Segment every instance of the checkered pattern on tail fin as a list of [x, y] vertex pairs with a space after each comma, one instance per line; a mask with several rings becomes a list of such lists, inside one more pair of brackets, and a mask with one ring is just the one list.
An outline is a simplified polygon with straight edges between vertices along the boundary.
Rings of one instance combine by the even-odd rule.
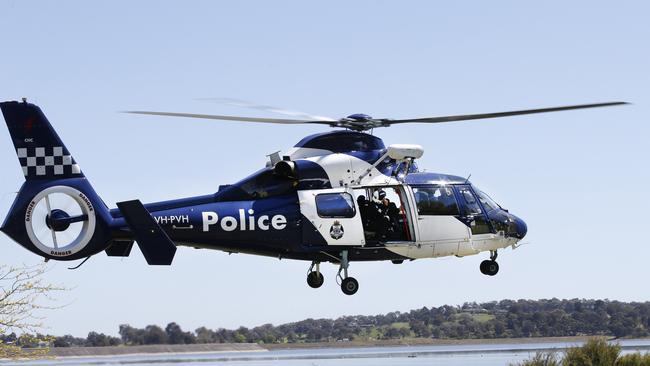
[[71, 155], [64, 154], [63, 147], [59, 146], [53, 147], [45, 147], [17, 148], [17, 154], [25, 176], [41, 176], [45, 177], [69, 175], [81, 174], [80, 168]]
[[77, 177], [82, 177], [83, 175], [79, 167], [39, 107], [25, 102], [5, 102], [0, 104], [0, 108], [7, 124], [21, 166], [26, 180], [39, 179], [55, 179]]

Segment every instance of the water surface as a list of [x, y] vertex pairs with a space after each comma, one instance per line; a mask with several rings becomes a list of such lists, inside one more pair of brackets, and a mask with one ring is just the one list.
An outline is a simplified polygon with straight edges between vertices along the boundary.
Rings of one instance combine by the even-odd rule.
[[[531, 357], [539, 350], [560, 350], [580, 344], [580, 342], [530, 343], [504, 343], [494, 344], [436, 345], [381, 347], [333, 348], [279, 350], [257, 352], [233, 352], [211, 353], [132, 355], [92, 357], [75, 357], [47, 360], [7, 363], [7, 365], [69, 366], [86, 365], [118, 365], [157, 366], [187, 364], [199, 366], [227, 366], [231, 365], [252, 366], [328, 366], [332, 365], [353, 366], [391, 366], [402, 365], [413, 366], [436, 365], [448, 365], [452, 366], [463, 365], [502, 366], [521, 361]], [[640, 351], [650, 352], [650, 339], [620, 341], [624, 353]]]

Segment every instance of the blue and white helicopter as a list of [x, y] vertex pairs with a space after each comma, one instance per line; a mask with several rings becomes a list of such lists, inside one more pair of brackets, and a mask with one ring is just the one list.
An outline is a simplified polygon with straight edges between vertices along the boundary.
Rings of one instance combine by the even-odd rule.
[[291, 259], [311, 261], [306, 282], [315, 289], [325, 282], [319, 266], [324, 262], [339, 264], [337, 279], [345, 295], [356, 294], [359, 284], [348, 272], [350, 262], [389, 260], [395, 263], [423, 258], [472, 255], [488, 251], [491, 257], [480, 264], [482, 274], [493, 276], [498, 272], [497, 250], [513, 247], [527, 234], [525, 222], [503, 208], [463, 177], [419, 171], [416, 162], [424, 153], [419, 145], [385, 145], [381, 139], [364, 131], [405, 123], [438, 123], [618, 105], [624, 101], [494, 113], [397, 120], [373, 118], [364, 114], [354, 114], [338, 120], [318, 117], [303, 119], [280, 119], [142, 111], [130, 112], [140, 114], [252, 122], [292, 124], [321, 124], [346, 129], [307, 136], [286, 152], [271, 154], [265, 167], [236, 183], [222, 186], [213, 194], [148, 204], [135, 200], [116, 203], [117, 208], [110, 209], [96, 193], [69, 151], [39, 108], [23, 100], [0, 103], [26, 181], [22, 186], [0, 230], [27, 249], [45, 258], [66, 261], [84, 259], [104, 251], [110, 256], [127, 257], [136, 241], [149, 265], [171, 265], [177, 246], [184, 246]]

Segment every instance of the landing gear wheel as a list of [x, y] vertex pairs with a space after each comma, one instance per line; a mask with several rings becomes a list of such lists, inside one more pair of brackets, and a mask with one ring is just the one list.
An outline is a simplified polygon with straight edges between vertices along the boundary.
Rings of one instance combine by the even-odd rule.
[[344, 294], [348, 295], [352, 295], [356, 293], [358, 291], [359, 285], [357, 280], [352, 277], [348, 277], [344, 279], [343, 279], [341, 283], [341, 288]]
[[480, 270], [482, 274], [486, 275], [493, 276], [497, 274], [499, 270], [499, 266], [497, 262], [493, 260], [486, 260], [480, 263]]
[[490, 261], [489, 260], [485, 260], [480, 263], [480, 272], [485, 275], [487, 275], [487, 271], [486, 268]]
[[324, 282], [324, 276], [319, 272], [313, 271], [309, 273], [307, 277], [307, 281], [308, 285], [312, 288], [318, 288], [322, 286]]

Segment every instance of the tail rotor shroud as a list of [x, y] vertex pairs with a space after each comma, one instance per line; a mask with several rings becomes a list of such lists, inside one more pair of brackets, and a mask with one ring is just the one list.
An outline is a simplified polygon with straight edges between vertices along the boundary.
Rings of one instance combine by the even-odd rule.
[[54, 255], [72, 255], [83, 249], [92, 238], [96, 224], [95, 210], [89, 199], [81, 192], [74, 188], [66, 186], [54, 186], [45, 189], [37, 194], [28, 205], [25, 215], [25, 227], [29, 238], [35, 246], [45, 254]]

